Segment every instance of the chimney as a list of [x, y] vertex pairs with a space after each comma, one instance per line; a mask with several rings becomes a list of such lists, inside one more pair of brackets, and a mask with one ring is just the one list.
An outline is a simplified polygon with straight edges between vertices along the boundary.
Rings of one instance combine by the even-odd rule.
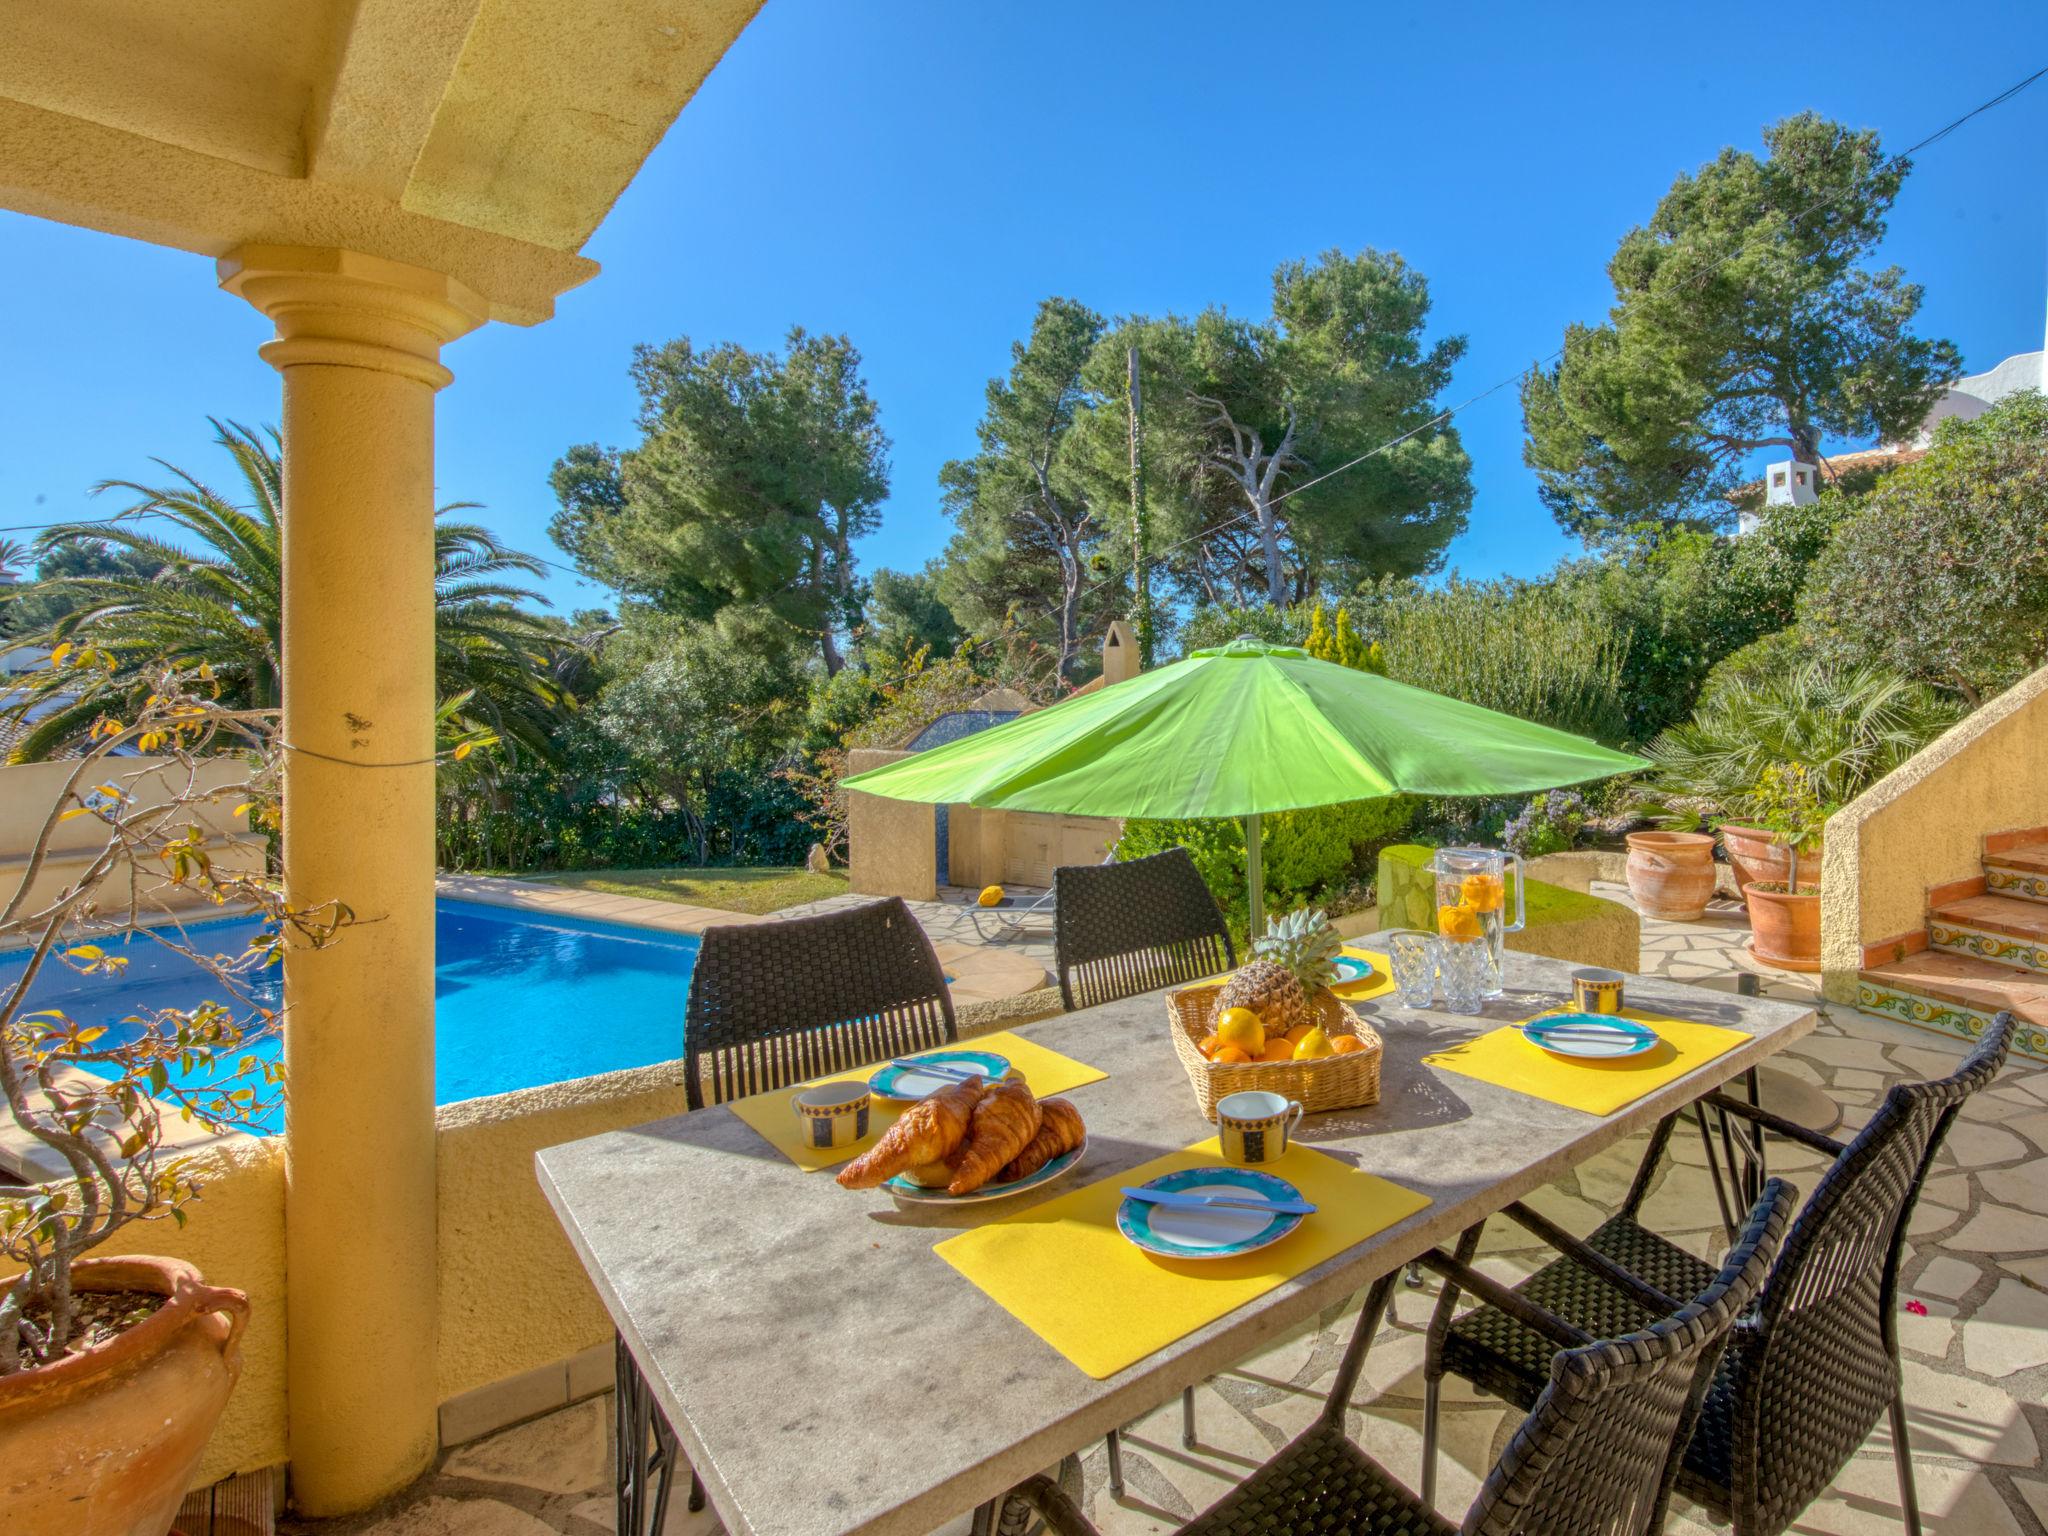
[[1104, 640], [1102, 652], [1102, 676], [1105, 686], [1113, 685], [1136, 675], [1140, 669], [1140, 656], [1134, 632], [1129, 624], [1120, 619], [1111, 622]]

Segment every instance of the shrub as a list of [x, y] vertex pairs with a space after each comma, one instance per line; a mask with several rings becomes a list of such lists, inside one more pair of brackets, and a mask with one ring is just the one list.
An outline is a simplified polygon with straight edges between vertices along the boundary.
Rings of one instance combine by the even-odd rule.
[[1243, 607], [1215, 604], [1196, 607], [1180, 630], [1179, 640], [1182, 657], [1198, 649], [1220, 647], [1245, 634], [1273, 644], [1300, 645], [1306, 637], [1308, 621], [1305, 610], [1261, 605]]
[[1856, 503], [1831, 489], [1810, 505], [1774, 508], [1751, 534], [1735, 539], [1685, 531], [1627, 547], [1604, 559], [1573, 562], [1559, 571], [1558, 583], [1592, 606], [1625, 642], [1620, 699], [1630, 741], [1645, 741], [1689, 715], [1712, 668], [1729, 655], [1792, 623], [1807, 572]]
[[1389, 580], [1361, 599], [1361, 629], [1383, 643], [1387, 673], [1395, 679], [1515, 716], [1609, 742], [1627, 739], [1628, 721], [1622, 692], [1626, 637], [1596, 607], [1560, 584], [1511, 580], [1480, 583], [1454, 579], [1437, 590]]
[[[1417, 805], [1413, 798], [1397, 796], [1263, 816], [1263, 871], [1267, 910], [1276, 914], [1307, 902], [1321, 904], [1370, 879], [1379, 847], [1401, 835], [1412, 822]], [[1242, 940], [1248, 923], [1244, 823], [1231, 819], [1128, 820], [1116, 854], [1122, 860], [1140, 858], [1176, 846], [1187, 848], [1230, 923], [1233, 934]]]
[[1703, 699], [1692, 720], [1664, 732], [1646, 751], [1656, 766], [1648, 787], [1686, 820], [1697, 820], [1689, 811], [1732, 820], [1749, 820], [1765, 812], [1757, 791], [1769, 769], [1795, 765], [1805, 770], [1806, 786], [1818, 800], [1833, 806], [1845, 805], [1951, 725], [1961, 712], [1924, 685], [1869, 670], [1842, 671], [1810, 663], [1756, 684], [1735, 682]]
[[2030, 391], [2008, 398], [1974, 421], [1944, 420], [1926, 457], [1895, 472], [1837, 535], [1817, 564], [1801, 606], [1801, 619], [1823, 657], [1841, 666], [1877, 666], [1953, 690], [1973, 706], [2048, 660], [2048, 398]]
[[1559, 789], [1532, 798], [1504, 827], [1503, 837], [1506, 847], [1525, 858], [1534, 858], [1572, 848], [1587, 817], [1587, 802], [1578, 791]]

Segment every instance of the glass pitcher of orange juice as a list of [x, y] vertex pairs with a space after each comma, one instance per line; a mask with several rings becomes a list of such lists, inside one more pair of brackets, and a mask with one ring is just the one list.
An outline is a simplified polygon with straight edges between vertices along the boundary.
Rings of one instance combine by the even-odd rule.
[[[1438, 933], [1447, 942], [1483, 942], [1488, 958], [1485, 996], [1501, 995], [1506, 933], [1524, 930], [1526, 919], [1520, 856], [1496, 850], [1466, 847], [1438, 849], [1431, 867], [1436, 878]], [[1506, 910], [1510, 868], [1513, 876], [1514, 916], [1510, 922]]]

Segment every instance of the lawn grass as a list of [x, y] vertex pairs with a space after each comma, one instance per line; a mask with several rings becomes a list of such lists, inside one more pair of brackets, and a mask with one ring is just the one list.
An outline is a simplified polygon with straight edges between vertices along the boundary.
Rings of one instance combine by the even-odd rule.
[[601, 893], [634, 896], [757, 915], [846, 893], [849, 881], [843, 873], [815, 875], [794, 867], [614, 869], [539, 874], [522, 877]]

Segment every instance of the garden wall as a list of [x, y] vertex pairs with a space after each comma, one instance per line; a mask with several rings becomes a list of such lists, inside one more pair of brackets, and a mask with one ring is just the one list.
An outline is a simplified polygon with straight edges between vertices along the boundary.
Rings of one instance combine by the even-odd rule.
[[241, 1342], [242, 1375], [200, 1464], [195, 1487], [282, 1462], [287, 1457], [286, 1394], [285, 1258], [283, 1237], [284, 1149], [281, 1140], [238, 1136], [197, 1156], [204, 1190], [183, 1228], [169, 1220], [136, 1223], [96, 1252], [96, 1256], [143, 1254], [181, 1259], [198, 1266], [209, 1282], [247, 1291], [253, 1308]]
[[438, 1387], [445, 1444], [584, 1394], [557, 1378], [570, 1357], [604, 1345], [603, 1384], [609, 1385], [611, 1323], [538, 1185], [533, 1154], [547, 1147], [684, 1113], [686, 1107], [680, 1061], [670, 1062], [444, 1106], [436, 1112], [439, 1257]]
[[1866, 949], [1917, 936], [1924, 929], [1928, 888], [1981, 875], [1981, 839], [1988, 833], [2048, 825], [2048, 668], [2040, 669], [1976, 711], [1830, 818], [1826, 826], [1821, 889], [1823, 978], [1827, 998], [1853, 1004]]
[[[10, 901], [45, 821], [77, 765], [75, 759], [0, 766], [0, 886]], [[55, 896], [105, 849], [108, 828], [95, 817], [77, 816], [56, 825], [38, 878], [30, 889], [26, 911]], [[249, 833], [244, 819], [233, 816], [231, 805], [194, 808], [194, 816], [214, 835], [210, 850], [223, 869], [261, 871], [266, 851], [265, 839]], [[103, 763], [91, 783], [115, 783], [142, 808], [163, 804], [182, 783], [183, 769], [173, 769], [179, 779], [168, 783], [160, 771], [171, 759], [138, 756], [113, 759]], [[168, 906], [198, 905], [204, 899], [196, 889], [186, 892], [146, 875], [143, 884], [148, 896]], [[240, 763], [225, 761], [201, 765], [198, 781], [203, 789], [242, 781], [246, 772]], [[118, 871], [109, 882], [109, 889], [125, 889], [125, 877]]]

